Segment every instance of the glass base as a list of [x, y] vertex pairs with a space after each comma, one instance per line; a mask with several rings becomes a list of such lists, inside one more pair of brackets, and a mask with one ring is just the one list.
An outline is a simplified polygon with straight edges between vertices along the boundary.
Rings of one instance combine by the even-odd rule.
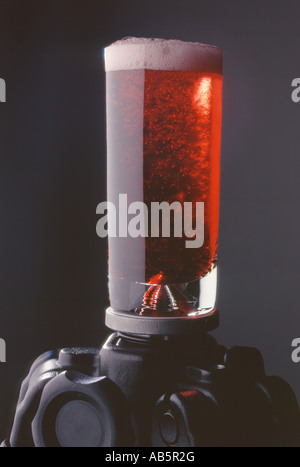
[[217, 276], [217, 268], [215, 265], [205, 276], [191, 282], [176, 284], [149, 284], [138, 282], [134, 282], [124, 278], [121, 279], [113, 276], [109, 277], [110, 295], [110, 304], [113, 309], [121, 312], [125, 311], [142, 317], [165, 318], [172, 317], [176, 318], [200, 316], [209, 312], [216, 308]]

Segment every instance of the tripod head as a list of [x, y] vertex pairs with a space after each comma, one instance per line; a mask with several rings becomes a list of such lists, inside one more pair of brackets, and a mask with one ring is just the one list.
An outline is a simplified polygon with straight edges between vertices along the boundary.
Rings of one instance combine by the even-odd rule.
[[291, 388], [285, 381], [276, 376], [266, 376], [262, 356], [255, 348], [239, 347], [227, 349], [219, 345], [209, 334], [203, 333], [196, 336], [137, 336], [117, 332], [110, 335], [102, 348], [71, 348], [44, 354], [35, 361], [22, 385], [10, 437], [4, 442], [2, 446], [72, 447], [76, 446], [89, 447], [146, 447], [261, 446], [299, 446], [300, 421], [298, 404]]

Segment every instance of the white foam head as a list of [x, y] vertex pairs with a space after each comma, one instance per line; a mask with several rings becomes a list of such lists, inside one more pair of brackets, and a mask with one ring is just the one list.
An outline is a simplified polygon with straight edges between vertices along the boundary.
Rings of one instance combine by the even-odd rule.
[[171, 70], [200, 71], [222, 73], [222, 65], [223, 51], [219, 47], [193, 42], [186, 42], [177, 40], [154, 39], [129, 37], [118, 41], [105, 48], [105, 67], [106, 71], [145, 69], [158, 70]]

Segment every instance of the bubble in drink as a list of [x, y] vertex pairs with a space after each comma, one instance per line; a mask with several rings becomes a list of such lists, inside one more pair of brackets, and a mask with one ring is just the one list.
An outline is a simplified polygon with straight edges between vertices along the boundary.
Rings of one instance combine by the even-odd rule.
[[[220, 146], [221, 125], [222, 65], [222, 51], [216, 47], [193, 43], [155, 39], [143, 39], [129, 38], [112, 44], [105, 52], [107, 87], [108, 200], [117, 206], [120, 194], [127, 194], [128, 204], [141, 200], [147, 207], [147, 217], [148, 236], [132, 238], [127, 235], [109, 238], [109, 278], [110, 300], [113, 308], [126, 311], [135, 310], [138, 314], [154, 316], [179, 316], [200, 312], [214, 307], [215, 295], [215, 273], [218, 233]], [[161, 216], [168, 215], [171, 228], [169, 236], [164, 236], [160, 226], [158, 236], [152, 236], [151, 212], [154, 203], [167, 203], [175, 209], [162, 212]], [[191, 245], [187, 249], [187, 239], [191, 239], [198, 222], [196, 203], [204, 203], [204, 243], [199, 247]], [[175, 210], [180, 209], [182, 235], [174, 235], [175, 223], [179, 218]], [[183, 222], [183, 218], [190, 219], [190, 226]]]

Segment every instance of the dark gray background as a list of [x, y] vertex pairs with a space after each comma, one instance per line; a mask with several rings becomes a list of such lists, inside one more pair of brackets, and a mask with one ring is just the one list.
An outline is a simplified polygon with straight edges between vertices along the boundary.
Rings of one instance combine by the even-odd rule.
[[103, 323], [105, 307], [107, 303], [106, 274], [106, 243], [96, 236], [96, 205], [105, 198], [105, 95], [102, 50], [105, 45], [127, 35], [171, 38], [215, 44], [224, 48], [224, 79], [220, 242], [219, 259], [219, 304], [222, 324], [214, 334], [220, 343], [229, 346], [237, 344], [257, 346], [263, 353], [268, 374], [281, 375], [292, 385], [300, 400], [300, 365], [291, 362], [291, 340], [299, 336], [300, 286], [299, 210], [300, 204], [300, 138], [299, 131], [300, 105], [291, 101], [291, 80], [300, 75], [300, 0], [197, 0], [108, 1], [84, 0], [24, 1], [0, 0], [0, 77], [7, 81], [7, 103], [0, 105], [0, 335], [7, 343], [7, 364], [0, 364], [0, 438], [6, 437], [20, 382], [34, 358], [50, 348], [101, 344], [107, 332]]

